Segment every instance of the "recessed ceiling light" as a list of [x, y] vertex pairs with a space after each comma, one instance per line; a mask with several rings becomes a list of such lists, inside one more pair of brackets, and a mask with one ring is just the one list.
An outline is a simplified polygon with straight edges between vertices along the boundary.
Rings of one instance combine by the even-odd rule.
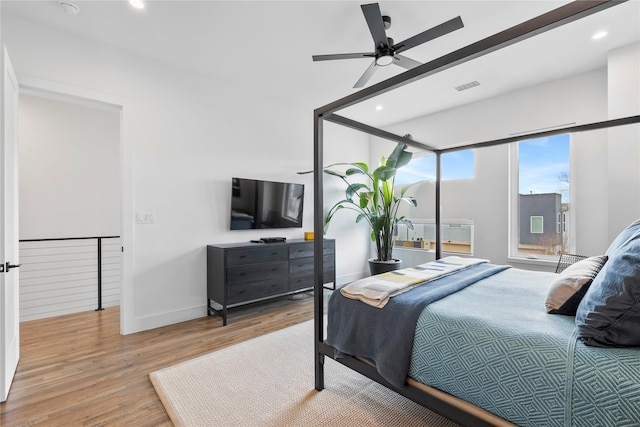
[[144, 9], [145, 6], [142, 0], [129, 0], [130, 5], [135, 8], [138, 9]]
[[374, 108], [378, 111], [379, 111], [383, 109], [383, 106], [382, 105], [378, 105]]
[[605, 31], [598, 31], [600, 32], [596, 32], [592, 37], [593, 40], [596, 40], [601, 39], [607, 36], [609, 34]]

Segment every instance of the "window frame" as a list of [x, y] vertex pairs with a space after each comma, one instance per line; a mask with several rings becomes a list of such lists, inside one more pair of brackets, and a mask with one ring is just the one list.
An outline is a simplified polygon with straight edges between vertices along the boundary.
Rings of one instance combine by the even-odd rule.
[[[509, 173], [508, 222], [509, 220], [508, 235], [509, 242], [508, 253], [508, 260], [515, 262], [522, 262], [530, 264], [545, 265], [555, 262], [559, 259], [559, 255], [528, 254], [519, 252], [519, 228], [520, 224], [519, 211], [519, 143], [530, 139], [524, 139], [508, 144], [508, 152], [509, 164], [508, 169]], [[574, 137], [573, 133], [567, 133], [569, 140], [569, 182], [575, 182], [575, 175], [573, 143]], [[576, 238], [575, 233], [570, 233], [568, 242], [567, 243], [568, 251], [575, 251], [576, 243]], [[569, 206], [576, 206], [575, 199], [576, 195], [576, 191], [569, 191]], [[575, 209], [569, 208], [568, 222], [575, 224]], [[562, 233], [564, 236], [567, 218], [563, 218]], [[566, 217], [566, 211], [561, 214]]]

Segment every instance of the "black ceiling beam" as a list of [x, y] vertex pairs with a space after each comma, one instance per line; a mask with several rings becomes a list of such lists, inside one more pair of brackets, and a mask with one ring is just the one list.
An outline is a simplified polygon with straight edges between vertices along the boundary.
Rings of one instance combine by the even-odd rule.
[[404, 136], [400, 136], [383, 130], [345, 117], [335, 114], [330, 114], [322, 118], [325, 120], [367, 133], [370, 135], [394, 141], [399, 143], [403, 143], [419, 149], [435, 152], [437, 149], [428, 145], [414, 140]]
[[432, 75], [526, 39], [627, 1], [628, 0], [591, 0], [587, 1], [575, 1], [536, 17], [431, 61], [340, 99], [316, 109], [315, 114], [320, 117], [327, 115], [426, 77]]
[[640, 115], [636, 115], [617, 119], [572, 126], [537, 132], [523, 134], [519, 134], [515, 136], [470, 144], [468, 143], [436, 150], [436, 152], [442, 153], [446, 153], [471, 149], [489, 147], [514, 142], [552, 136], [562, 134], [604, 129], [620, 126], [640, 123]]

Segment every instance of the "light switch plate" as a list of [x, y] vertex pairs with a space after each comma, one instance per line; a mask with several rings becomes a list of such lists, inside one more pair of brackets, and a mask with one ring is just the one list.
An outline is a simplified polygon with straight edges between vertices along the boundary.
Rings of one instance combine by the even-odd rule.
[[137, 213], [137, 223], [140, 224], [155, 224], [156, 222], [156, 217], [155, 212], [145, 211], [140, 211], [138, 212]]

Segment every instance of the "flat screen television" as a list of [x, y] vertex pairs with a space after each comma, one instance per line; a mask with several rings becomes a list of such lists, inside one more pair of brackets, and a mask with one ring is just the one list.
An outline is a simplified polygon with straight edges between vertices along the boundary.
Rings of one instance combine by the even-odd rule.
[[230, 230], [251, 229], [298, 228], [302, 227], [304, 188], [304, 184], [277, 182], [233, 177], [232, 184]]

